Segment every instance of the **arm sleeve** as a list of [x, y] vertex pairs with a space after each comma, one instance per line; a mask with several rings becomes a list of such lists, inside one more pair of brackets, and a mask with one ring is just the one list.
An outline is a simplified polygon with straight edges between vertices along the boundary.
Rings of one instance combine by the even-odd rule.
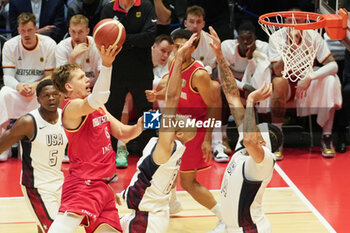
[[251, 181], [261, 181], [267, 178], [271, 173], [273, 169], [274, 165], [274, 160], [272, 152], [267, 148], [263, 146], [264, 152], [264, 160], [259, 163], [256, 163], [251, 156], [246, 160], [245, 165], [245, 174], [244, 174], [247, 179]]
[[332, 75], [336, 75], [338, 71], [338, 66], [336, 62], [334, 61], [332, 61], [323, 66], [316, 71], [314, 71], [311, 75], [310, 73], [310, 77], [312, 80], [317, 79], [321, 79], [327, 76]]
[[5, 68], [4, 70], [3, 68], [4, 77], [3, 75], [4, 85], [12, 88], [16, 90], [16, 88], [19, 83], [17, 79], [15, 78], [15, 74], [16, 70], [13, 68]]
[[110, 94], [110, 90], [112, 67], [113, 66], [109, 67], [102, 66], [99, 76], [95, 84], [92, 92], [87, 98], [89, 104], [92, 108], [97, 109], [105, 104], [108, 100]]
[[2, 53], [2, 62], [4, 77], [3, 76], [4, 84], [4, 85], [10, 87], [14, 89], [16, 89], [17, 84], [19, 83], [17, 79], [15, 78], [16, 68], [16, 60], [11, 49], [11, 44], [8, 43], [11, 41], [9, 41], [4, 44], [4, 45]]

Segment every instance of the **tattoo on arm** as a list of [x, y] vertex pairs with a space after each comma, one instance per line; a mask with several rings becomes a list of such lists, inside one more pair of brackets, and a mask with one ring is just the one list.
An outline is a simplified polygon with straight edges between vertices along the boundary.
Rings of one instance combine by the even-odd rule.
[[245, 109], [244, 122], [244, 132], [249, 132], [249, 133], [253, 132], [257, 132], [257, 130], [255, 114], [254, 106], [247, 106], [246, 111]]
[[223, 89], [226, 94], [229, 94], [235, 96], [239, 96], [239, 90], [234, 77], [231, 70], [230, 69], [224, 58], [220, 58], [218, 61], [219, 68], [221, 76], [222, 86]]
[[243, 106], [240, 103], [238, 106], [236, 101], [241, 101], [240, 99], [240, 95], [238, 87], [233, 74], [226, 61], [223, 57], [217, 60], [219, 66], [221, 81], [223, 90], [228, 101], [229, 107], [230, 107], [230, 111], [234, 118], [236, 123], [238, 126], [242, 123], [244, 116], [245, 111]]

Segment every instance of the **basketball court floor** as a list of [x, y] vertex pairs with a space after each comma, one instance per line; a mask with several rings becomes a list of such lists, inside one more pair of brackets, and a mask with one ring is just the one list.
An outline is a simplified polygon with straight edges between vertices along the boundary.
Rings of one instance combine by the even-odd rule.
[[[348, 221], [350, 216], [350, 182], [349, 178], [350, 152], [339, 154], [333, 159], [326, 159], [321, 156], [319, 147], [315, 147], [310, 150], [306, 148], [285, 148], [285, 160], [276, 163], [274, 176], [266, 191], [263, 202], [264, 211], [271, 222], [274, 233], [309, 233], [336, 232], [343, 233], [350, 232], [350, 225]], [[20, 188], [19, 182], [21, 163], [17, 158], [11, 158], [8, 162], [0, 163], [0, 233], [36, 233], [35, 220], [26, 207]], [[215, 226], [217, 219], [213, 214], [196, 203], [178, 184], [177, 189], [178, 196], [183, 206], [183, 210], [171, 218], [169, 233], [181, 232], [196, 233], [207, 232]], [[221, 181], [226, 164], [213, 163], [210, 169], [200, 172], [199, 178], [200, 182], [210, 189], [218, 200]], [[118, 171], [119, 180], [111, 185], [117, 193], [127, 186], [135, 169], [137, 157], [129, 156], [129, 168]], [[128, 212], [125, 203], [119, 208], [120, 216]], [[68, 165], [64, 164], [62, 169], [67, 173]], [[81, 227], [77, 232], [85, 232]]]

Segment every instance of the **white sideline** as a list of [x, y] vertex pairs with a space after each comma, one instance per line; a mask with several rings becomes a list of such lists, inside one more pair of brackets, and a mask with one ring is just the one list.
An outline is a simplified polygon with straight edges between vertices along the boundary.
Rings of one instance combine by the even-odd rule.
[[319, 212], [311, 203], [303, 194], [292, 181], [286, 174], [279, 166], [276, 162], [275, 167], [275, 169], [283, 179], [293, 190], [297, 195], [308, 207], [315, 215], [330, 233], [336, 233], [336, 232], [333, 228], [328, 222]]

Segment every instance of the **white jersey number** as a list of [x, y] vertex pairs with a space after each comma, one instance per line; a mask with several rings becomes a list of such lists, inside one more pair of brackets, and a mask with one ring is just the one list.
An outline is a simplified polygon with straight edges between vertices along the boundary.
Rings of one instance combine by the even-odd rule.
[[51, 150], [49, 153], [49, 164], [51, 167], [56, 166], [57, 162], [57, 158], [58, 150]]

